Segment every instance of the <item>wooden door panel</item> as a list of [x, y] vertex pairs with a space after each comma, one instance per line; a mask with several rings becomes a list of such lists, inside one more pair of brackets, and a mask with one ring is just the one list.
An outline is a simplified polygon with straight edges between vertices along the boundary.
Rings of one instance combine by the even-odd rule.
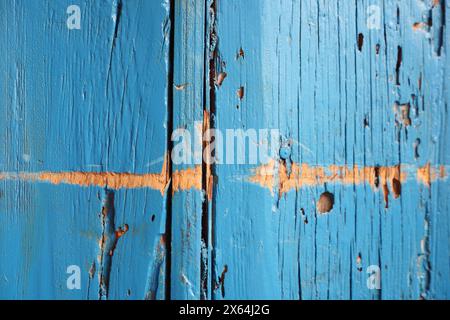
[[[81, 17], [80, 29], [67, 29], [69, 1], [5, 1], [1, 3], [2, 25], [2, 57], [2, 111], [1, 124], [2, 140], [1, 165], [2, 177], [1, 218], [2, 230], [0, 272], [2, 276], [0, 295], [4, 298], [32, 298], [95, 299], [107, 297], [111, 299], [141, 299], [145, 297], [164, 297], [164, 250], [160, 242], [165, 230], [165, 201], [158, 184], [151, 188], [142, 189], [137, 175], [149, 173], [161, 174], [167, 149], [167, 98], [169, 31], [165, 27], [169, 18], [169, 10], [164, 1], [113, 1], [79, 2]], [[81, 290], [69, 290], [66, 285], [68, 266], [77, 265], [81, 271]], [[106, 172], [126, 174], [118, 178], [101, 176]], [[129, 230], [120, 239], [115, 231], [126, 230], [126, 224]], [[103, 289], [99, 288], [99, 277], [102, 277]]]

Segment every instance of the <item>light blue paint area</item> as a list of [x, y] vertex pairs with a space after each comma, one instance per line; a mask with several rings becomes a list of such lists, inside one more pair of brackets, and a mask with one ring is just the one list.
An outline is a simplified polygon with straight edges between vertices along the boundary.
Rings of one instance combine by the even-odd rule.
[[[45, 1], [40, 3], [23, 0], [0, 2], [0, 56], [5, 57], [0, 64], [0, 172], [95, 172], [160, 173], [166, 152], [169, 130], [183, 128], [194, 134], [206, 111], [212, 112], [212, 125], [219, 129], [280, 129], [283, 144], [277, 155], [289, 167], [294, 163], [315, 166], [392, 166], [405, 163], [411, 167], [450, 165], [449, 141], [450, 64], [448, 60], [450, 16], [438, 6], [414, 1], [375, 0], [371, 1], [281, 0], [173, 1], [173, 22], [168, 1]], [[429, 188], [412, 177], [402, 184], [400, 198], [394, 199], [391, 191], [387, 209], [382, 192], [367, 185], [320, 184], [279, 194], [276, 175], [272, 191], [248, 181], [257, 164], [215, 166], [213, 198], [207, 201], [206, 191], [190, 189], [163, 195], [151, 189], [124, 189], [114, 192], [113, 216], [103, 219], [106, 189], [20, 181], [0, 181], [0, 299], [99, 299], [99, 274], [109, 279], [107, 299], [120, 299], [192, 299], [450, 299], [449, 179], [436, 181]], [[325, 190], [334, 194], [334, 209], [324, 216], [317, 213], [316, 202]], [[68, 5], [81, 6], [81, 30], [69, 30], [66, 25]], [[81, 268], [81, 290], [68, 290], [66, 269], [73, 264]], [[381, 271], [381, 291], [367, 288], [368, 267], [377, 265]], [[367, 9], [371, 5], [380, 6], [380, 27], [369, 29]], [[394, 109], [395, 105], [410, 105], [411, 126]], [[106, 235], [114, 254], [100, 250], [101, 236]], [[414, 31], [413, 24], [427, 21], [431, 16], [434, 26]], [[210, 87], [218, 71], [228, 73], [222, 84]], [[127, 224], [129, 229], [112, 247], [116, 231]], [[174, 26], [173, 61], [169, 57], [171, 21]], [[171, 166], [172, 172], [195, 168], [195, 164]], [[173, 65], [173, 89], [167, 87], [169, 66]], [[206, 183], [206, 166], [202, 166], [202, 189]], [[240, 87], [245, 89], [241, 100], [236, 93]], [[442, 1], [446, 11], [450, 12], [449, 1]]]
[[[227, 79], [216, 93], [216, 122], [218, 128], [279, 128], [284, 137], [293, 141], [291, 155], [283, 147], [278, 156], [287, 162], [304, 163], [314, 166], [342, 165], [353, 166], [390, 166], [402, 163], [417, 167], [427, 165], [448, 165], [448, 62], [446, 57], [448, 33], [445, 29], [441, 57], [436, 54], [436, 41], [431, 41], [422, 32], [414, 32], [412, 25], [423, 17], [423, 10], [415, 1], [363, 1], [359, 2], [341, 1], [245, 1], [218, 2], [217, 29], [221, 59], [226, 62]], [[220, 276], [224, 265], [228, 266], [223, 290], [216, 290], [214, 298], [329, 299], [446, 299], [450, 296], [449, 271], [448, 205], [444, 196], [449, 190], [448, 180], [433, 183], [430, 189], [412, 178], [402, 185], [401, 197], [395, 200], [389, 195], [389, 209], [385, 208], [382, 192], [374, 191], [370, 185], [346, 186], [330, 184], [304, 188], [283, 195], [243, 183], [249, 175], [250, 166], [220, 166], [216, 168], [219, 181], [215, 200], [216, 212], [214, 226], [216, 259], [214, 267], [216, 278]], [[335, 195], [334, 209], [330, 214], [321, 216], [316, 211], [316, 201], [325, 190]], [[368, 290], [366, 269], [373, 265], [381, 267], [382, 290]], [[380, 30], [367, 28], [367, 9], [369, 5], [379, 5], [382, 17]], [[411, 126], [405, 126], [393, 109], [396, 102], [411, 105]], [[245, 96], [242, 102], [237, 101], [236, 89], [245, 85]], [[245, 53], [245, 58], [235, 58], [241, 47]], [[363, 36], [362, 48], [358, 49], [359, 34]], [[420, 140], [418, 151], [413, 147]]]
[[[154, 159], [163, 159], [166, 152], [167, 130], [168, 34], [169, 10], [165, 1], [62, 1], [37, 2], [25, 1], [4, 1], [0, 4], [2, 53], [0, 98], [2, 102], [0, 122], [2, 141], [1, 145], [0, 168], [1, 172], [68, 172], [73, 171], [96, 172], [159, 173], [163, 163]], [[101, 214], [105, 192], [102, 188], [58, 185], [12, 181], [1, 181], [0, 297], [10, 299], [36, 298], [41, 299], [99, 299], [99, 274], [102, 268], [98, 258], [101, 254], [99, 244], [102, 234]], [[141, 189], [115, 191], [115, 227], [129, 224], [129, 231], [118, 240], [110, 267], [109, 299], [142, 299], [148, 295], [147, 289], [157, 290], [149, 296], [162, 299], [165, 291], [165, 260], [157, 254], [158, 244], [165, 231], [165, 200], [158, 191]], [[81, 290], [68, 290], [66, 285], [68, 265], [78, 265], [81, 270]], [[69, 30], [66, 25], [68, 16], [66, 12], [68, 5], [79, 5], [81, 12], [81, 30]], [[89, 269], [96, 263], [96, 272], [89, 281]]]

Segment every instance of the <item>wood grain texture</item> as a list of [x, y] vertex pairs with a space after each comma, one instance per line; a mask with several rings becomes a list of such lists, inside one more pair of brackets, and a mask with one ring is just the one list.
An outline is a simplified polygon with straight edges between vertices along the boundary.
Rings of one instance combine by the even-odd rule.
[[[166, 149], [167, 133], [168, 29], [169, 8], [165, 1], [103, 1], [1, 1], [0, 8], [2, 30], [1, 37], [1, 115], [0, 119], [1, 147], [0, 164], [2, 172], [114, 172], [140, 174], [161, 172]], [[2, 180], [0, 204], [0, 297], [11, 299], [22, 298], [57, 299], [122, 299], [163, 298], [165, 288], [164, 248], [159, 241], [165, 230], [165, 199], [158, 190], [145, 189], [109, 191], [108, 187], [86, 187]], [[66, 286], [66, 267], [77, 264], [82, 271], [81, 290], [68, 290]], [[67, 6], [78, 3], [81, 10], [81, 30], [69, 30], [66, 26]], [[127, 224], [130, 230], [118, 240], [112, 258], [106, 250], [113, 246], [116, 230]], [[96, 272], [90, 277], [89, 271], [94, 263]], [[115, 212], [109, 215], [105, 222], [103, 212]], [[104, 284], [99, 286], [99, 276]], [[101, 208], [111, 206], [109, 211]]]
[[[182, 86], [181, 90], [175, 89], [173, 93], [173, 130], [184, 129], [191, 134], [192, 139], [202, 135], [203, 112], [205, 65], [205, 2], [195, 0], [177, 0], [174, 4], [176, 25], [174, 27], [174, 86]], [[202, 236], [203, 192], [198, 188], [187, 187], [179, 190], [172, 195], [172, 218], [171, 267], [171, 299], [193, 300], [200, 299], [201, 293], [200, 278], [201, 280]], [[186, 186], [196, 185], [201, 187], [202, 183], [201, 156], [194, 162], [194, 157], [198, 158], [198, 154], [192, 153], [191, 159], [182, 164], [172, 166], [173, 177], [182, 172], [191, 172], [185, 179]], [[185, 143], [174, 138], [174, 144]], [[177, 179], [173, 179], [173, 185], [176, 184]], [[192, 145], [196, 142], [192, 140]], [[174, 190], [178, 189], [175, 185]]]
[[[449, 133], [450, 33], [449, 0], [173, 0], [25, 1], [0, 1], [0, 83], [0, 298], [13, 299], [369, 299], [450, 299]], [[221, 130], [280, 130], [281, 139], [273, 141], [246, 141], [246, 164], [206, 164], [200, 160], [209, 144], [199, 139], [210, 128]], [[181, 128], [191, 133], [192, 158], [184, 164], [174, 163], [174, 152], [181, 142], [180, 137], [171, 142], [171, 134]], [[251, 145], [267, 144], [277, 150], [268, 164], [249, 162]], [[78, 265], [82, 271], [81, 290], [67, 289], [67, 266]], [[81, 8], [81, 29], [68, 30], [66, 7], [75, 4]], [[381, 290], [372, 290], [366, 285], [373, 265], [381, 269]], [[380, 26], [368, 26], [371, 5], [380, 10]]]
[[[216, 119], [218, 128], [280, 128], [284, 143], [291, 142], [288, 160], [276, 159], [276, 165], [290, 168], [294, 163], [323, 168], [333, 165], [361, 168], [406, 165], [411, 166], [413, 171], [429, 163], [434, 166], [448, 165], [449, 143], [448, 84], [449, 80], [447, 51], [449, 35], [441, 14], [445, 1], [433, 6], [431, 1], [217, 1], [217, 34], [219, 39], [220, 59], [226, 62], [227, 79], [216, 93]], [[278, 180], [282, 179], [276, 170], [272, 192], [257, 185], [241, 183], [250, 170], [249, 166], [216, 166], [219, 181], [215, 203], [215, 264], [216, 278], [227, 265], [224, 290], [217, 290], [213, 298], [332, 299], [449, 299], [449, 256], [448, 179], [425, 186], [412, 178], [401, 185], [401, 194], [397, 200], [391, 188], [386, 209], [383, 192], [375, 192], [369, 184], [324, 182], [319, 178], [310, 186], [295, 188], [280, 194]], [[316, 209], [316, 202], [325, 190], [334, 194], [335, 202], [333, 212], [321, 216]], [[373, 264], [381, 268], [381, 290], [369, 290], [366, 284], [368, 276], [366, 269]], [[367, 7], [377, 4], [381, 9], [381, 29], [369, 30], [367, 26]], [[414, 23], [421, 20], [428, 13], [435, 17], [429, 36], [413, 30]], [[406, 124], [394, 109], [395, 104], [411, 106], [411, 124]], [[245, 98], [239, 102], [235, 91], [245, 86]], [[235, 58], [241, 47], [246, 58]], [[439, 33], [445, 30], [440, 44], [436, 39]]]

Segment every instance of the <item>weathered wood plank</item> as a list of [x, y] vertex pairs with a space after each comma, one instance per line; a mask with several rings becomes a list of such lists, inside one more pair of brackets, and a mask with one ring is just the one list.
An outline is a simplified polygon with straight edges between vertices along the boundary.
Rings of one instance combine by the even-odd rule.
[[[173, 106], [173, 125], [174, 133], [173, 137], [174, 148], [172, 152], [172, 220], [171, 253], [171, 299], [200, 299], [203, 290], [200, 285], [201, 273], [202, 245], [202, 226], [203, 204], [202, 181], [201, 142], [205, 88], [204, 89], [205, 69], [205, 1], [183, 0], [177, 0], [174, 4], [175, 15], [174, 40], [174, 79]], [[181, 130], [191, 137], [191, 141], [184, 141]], [[196, 142], [200, 144], [200, 148], [193, 147]], [[184, 152], [179, 148], [185, 145]]]
[[[448, 262], [449, 250], [447, 201], [443, 197], [449, 187], [449, 181], [437, 179], [429, 187], [423, 177], [428, 181], [427, 163], [435, 171], [446, 170], [448, 139], [448, 63], [446, 55], [448, 32], [438, 18], [445, 1], [436, 4], [411, 1], [246, 1], [219, 1], [216, 15], [220, 57], [226, 64], [227, 79], [216, 93], [216, 122], [221, 130], [240, 127], [246, 129], [280, 128], [285, 145], [272, 168], [276, 172], [267, 190], [264, 177], [252, 176], [255, 185], [246, 184], [251, 166], [217, 165], [218, 181], [214, 229], [216, 258], [214, 267], [217, 277], [227, 265], [224, 290], [217, 290], [214, 298], [353, 299], [393, 299], [448, 298]], [[320, 195], [327, 190], [334, 195], [334, 210], [326, 215], [320, 214], [315, 207]], [[367, 270], [372, 266], [381, 268], [381, 291], [367, 288]], [[428, 35], [412, 28], [427, 12], [436, 17]], [[380, 10], [380, 25], [369, 29], [370, 5]], [[242, 101], [237, 98], [236, 89], [245, 86], [245, 95]], [[445, 31], [441, 50], [436, 39], [441, 29]], [[343, 166], [336, 172], [337, 178], [329, 175], [335, 166]], [[235, 59], [241, 47], [246, 57]], [[357, 176], [353, 175], [355, 165], [363, 171]], [[307, 172], [312, 175], [305, 186]]]
[[[117, 185], [108, 185], [108, 178], [103, 186], [78, 187], [90, 173], [112, 172], [136, 174], [161, 173], [166, 152], [167, 131], [168, 29], [169, 9], [166, 1], [105, 1], [79, 2], [81, 17], [80, 29], [68, 29], [66, 21], [70, 15], [65, 12], [74, 1], [3, 1], [0, 6], [2, 28], [1, 39], [1, 105], [0, 131], [2, 137], [0, 163], [2, 173], [0, 207], [0, 294], [1, 298], [80, 299], [122, 299], [165, 298], [164, 247], [160, 241], [165, 231], [165, 200], [160, 191], [149, 188], [128, 189], [134, 177], [124, 177], [115, 180]], [[34, 178], [30, 180], [16, 173], [35, 173], [50, 172], [49, 181], [59, 173], [83, 172], [57, 185]], [[66, 268], [76, 264], [81, 270], [81, 290], [68, 290]]]

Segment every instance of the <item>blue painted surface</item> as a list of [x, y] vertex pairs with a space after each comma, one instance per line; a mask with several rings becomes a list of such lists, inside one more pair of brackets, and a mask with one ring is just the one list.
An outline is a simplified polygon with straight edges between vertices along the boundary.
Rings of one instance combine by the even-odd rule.
[[[314, 166], [342, 165], [349, 166], [387, 166], [405, 164], [419, 167], [426, 164], [447, 165], [449, 159], [448, 64], [449, 33], [437, 12], [439, 8], [415, 1], [219, 1], [217, 14], [220, 58], [226, 62], [228, 78], [217, 92], [217, 123], [219, 128], [279, 128], [285, 140], [293, 141], [292, 153], [288, 157], [285, 150], [280, 151], [280, 160]], [[400, 198], [393, 201], [391, 193], [389, 209], [385, 209], [382, 192], [376, 192], [368, 185], [319, 184], [278, 196], [255, 185], [244, 184], [236, 176], [246, 176], [250, 168], [243, 166], [217, 166], [221, 184], [217, 187], [215, 229], [216, 272], [221, 272], [224, 265], [228, 266], [225, 286], [227, 294], [217, 291], [214, 298], [337, 299], [448, 299], [450, 294], [448, 181], [435, 182], [430, 189], [413, 180], [402, 185]], [[417, 112], [411, 111], [412, 125], [407, 128], [396, 120], [393, 108], [396, 102], [417, 105]], [[321, 217], [316, 210], [316, 203], [321, 193], [327, 190], [335, 195], [335, 208], [330, 214]], [[378, 5], [381, 10], [381, 25], [379, 30], [368, 30], [366, 10], [371, 5]], [[381, 267], [381, 290], [369, 290], [366, 284], [368, 277], [366, 270], [372, 265]], [[434, 19], [430, 38], [411, 27], [428, 12], [433, 12]], [[436, 29], [444, 31], [442, 49], [436, 49]], [[245, 86], [246, 98], [239, 104], [235, 93], [240, 86]], [[234, 58], [240, 47], [245, 51], [245, 59]], [[419, 156], [415, 155], [413, 144], [420, 139]], [[402, 61], [398, 68], [398, 48], [402, 48]], [[362, 48], [358, 48], [359, 33], [364, 37]], [[448, 1], [440, 4], [448, 9]]]
[[[70, 171], [99, 172], [107, 171], [136, 173], [161, 172], [166, 147], [167, 133], [168, 30], [163, 29], [170, 17], [164, 1], [123, 1], [115, 23], [112, 17], [119, 5], [117, 1], [78, 1], [81, 11], [81, 30], [68, 30], [66, 8], [75, 1], [1, 1], [0, 8], [2, 30], [1, 34], [1, 115], [0, 120], [1, 144], [0, 167], [2, 172], [66, 172]], [[99, 299], [99, 275], [102, 271], [110, 273], [109, 299], [143, 299], [153, 288], [157, 291], [149, 295], [164, 297], [164, 267], [154, 268], [160, 237], [165, 231], [165, 200], [158, 191], [144, 189], [116, 191], [114, 200], [116, 228], [128, 223], [130, 230], [118, 242], [108, 272], [97, 257], [102, 254], [98, 245], [102, 235], [101, 211], [106, 194], [104, 188], [57, 185], [16, 181], [1, 181], [0, 218], [0, 297], [11, 299], [21, 298], [58, 299]], [[76, 264], [82, 270], [81, 290], [68, 290], [66, 286], [66, 267]], [[96, 266], [95, 276], [89, 281], [89, 270], [94, 262]]]
[[[4, 57], [0, 64], [0, 298], [13, 299], [450, 299], [449, 179], [437, 177], [428, 185], [416, 177], [418, 168], [443, 168], [448, 176], [450, 135], [448, 110], [450, 74], [449, 2], [378, 0], [347, 1], [305, 0], [150, 1], [124, 0], [80, 1], [81, 30], [68, 30], [66, 8], [77, 1], [1, 1], [0, 7], [0, 56]], [[24, 179], [23, 173], [63, 172], [147, 174], [164, 172], [163, 161], [176, 143], [168, 144], [172, 129], [186, 129], [193, 134], [204, 131], [207, 122], [216, 129], [279, 129], [283, 139], [274, 158], [275, 169], [303, 164], [324, 169], [331, 165], [365, 168], [402, 165], [409, 178], [402, 182], [398, 199], [391, 189], [386, 201], [382, 191], [366, 183], [321, 183], [319, 178], [310, 185], [281, 192], [281, 176], [276, 169], [270, 188], [250, 182], [260, 164], [168, 164], [171, 182], [163, 194], [150, 188], [119, 188], [47, 183], [38, 179]], [[81, 290], [67, 289], [67, 266], [78, 265], [81, 270]], [[326, 215], [319, 214], [316, 203], [325, 190], [334, 195], [334, 209]], [[381, 268], [381, 290], [371, 290], [366, 286], [371, 265]], [[367, 28], [369, 6], [380, 8], [380, 28]], [[406, 119], [393, 107], [409, 104], [411, 111]], [[228, 75], [219, 86], [219, 73]], [[180, 182], [181, 177], [193, 183], [187, 186]], [[209, 195], [209, 181], [214, 183]], [[117, 237], [128, 225], [128, 231]]]
[[[197, 125], [203, 123], [203, 107], [204, 87], [203, 82], [205, 74], [205, 46], [204, 42], [205, 28], [205, 1], [189, 0], [189, 1], [175, 1], [174, 52], [174, 86], [186, 86], [183, 90], [174, 90], [173, 95], [174, 102], [173, 109], [173, 130], [184, 129], [191, 133], [193, 145], [195, 136], [202, 133]], [[200, 285], [201, 273], [200, 263], [202, 246], [201, 242], [202, 222], [202, 190], [189, 189], [174, 193], [172, 200], [172, 213], [171, 278], [170, 298], [183, 300], [200, 299], [201, 291]], [[185, 164], [173, 165], [173, 172], [189, 169], [195, 169], [196, 165], [194, 161], [194, 148], [192, 148], [192, 160]], [[175, 140], [174, 144], [184, 143], [181, 140]], [[199, 180], [202, 176], [198, 176], [192, 180]]]

